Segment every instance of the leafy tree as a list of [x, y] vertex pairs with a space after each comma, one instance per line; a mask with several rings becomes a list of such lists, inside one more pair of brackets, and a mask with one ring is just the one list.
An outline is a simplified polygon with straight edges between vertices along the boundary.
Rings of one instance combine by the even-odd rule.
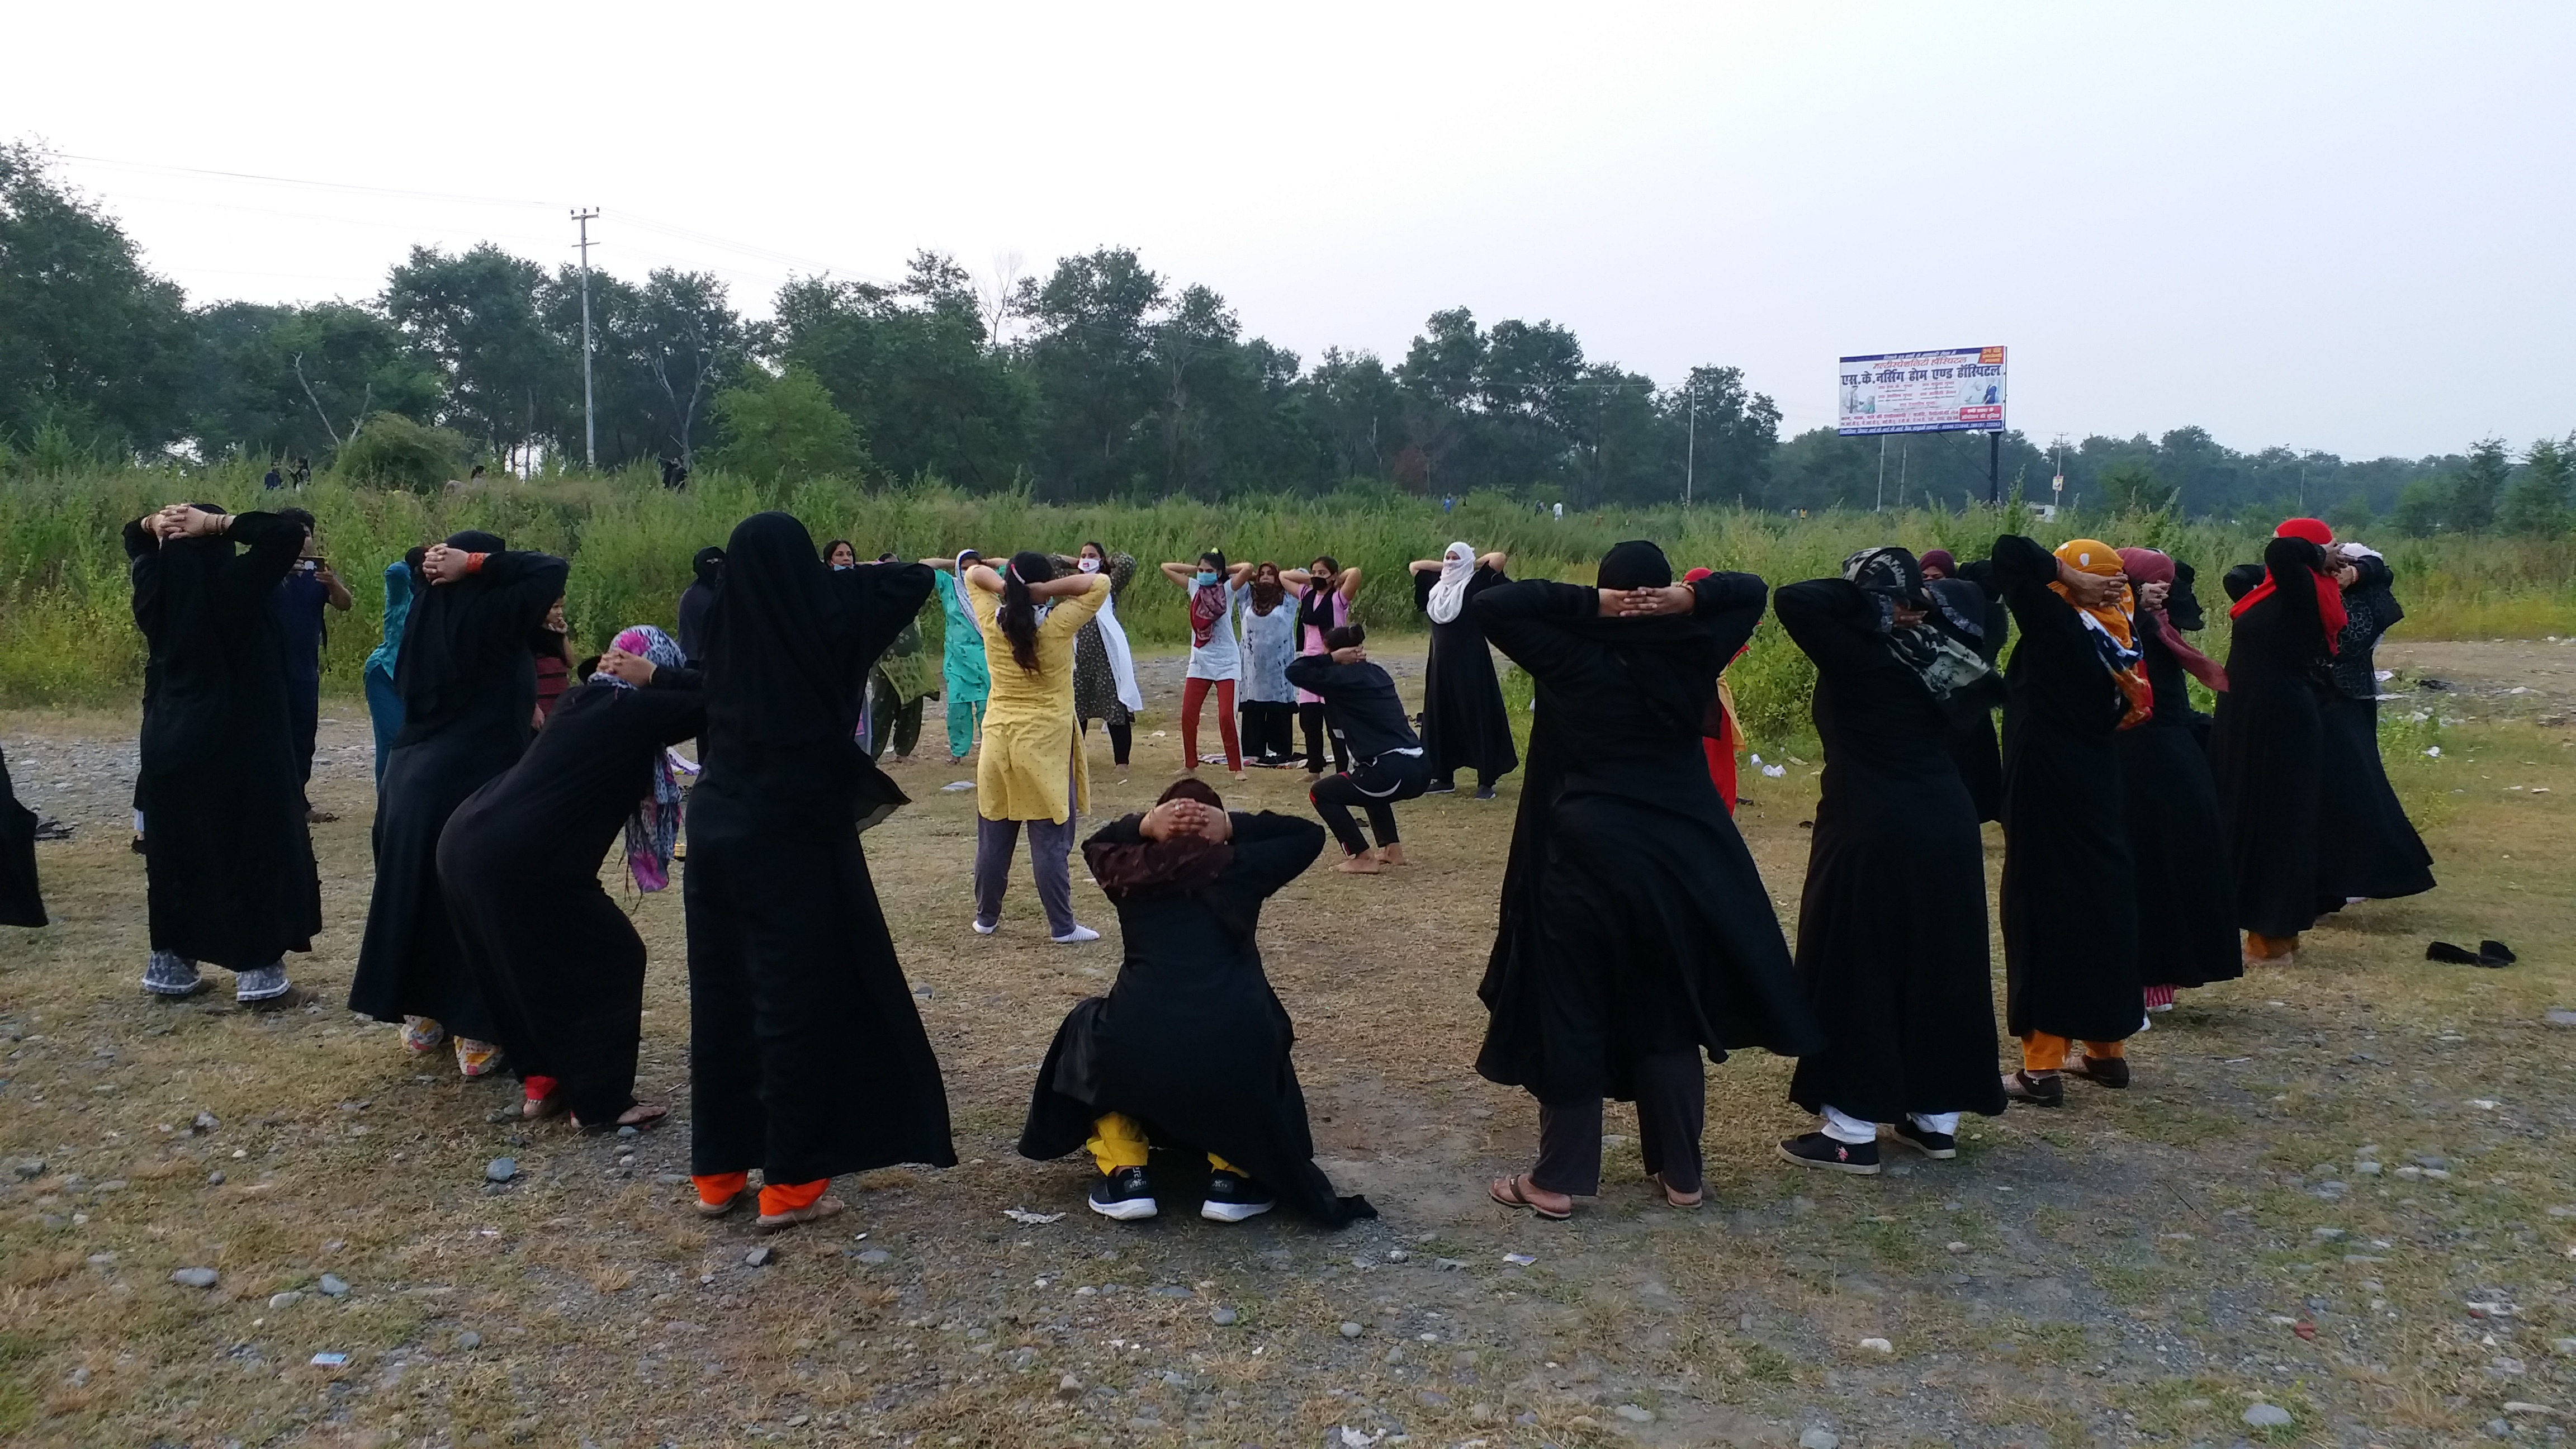
[[186, 372], [189, 325], [180, 288], [144, 270], [134, 246], [111, 216], [55, 181], [40, 152], [25, 143], [0, 145], [0, 435], [32, 436], [48, 422], [106, 434], [130, 448], [155, 448], [180, 436], [185, 426], [180, 394]]
[[1349, 478], [1388, 478], [1401, 444], [1405, 399], [1394, 377], [1373, 353], [1351, 354], [1329, 347], [1301, 383], [1307, 420], [1315, 432], [1330, 483]]
[[2439, 531], [2443, 519], [2450, 510], [2451, 501], [2440, 479], [2427, 477], [2414, 480], [2406, 484], [2400, 493], [2390, 517], [2391, 526], [2400, 534], [2410, 537], [2428, 537]]
[[774, 379], [755, 374], [715, 395], [714, 410], [725, 440], [713, 456], [718, 466], [766, 482], [822, 476], [859, 477], [871, 469], [871, 461], [856, 423], [834, 406], [829, 392], [810, 371], [792, 365]]
[[1750, 392], [1739, 367], [1707, 365], [1693, 367], [1682, 386], [1663, 397], [1668, 460], [1675, 442], [1688, 454], [1672, 472], [1686, 468], [1691, 474], [1691, 492], [1695, 500], [1718, 501], [1741, 496], [1758, 503], [1768, 490], [1779, 443], [1780, 410], [1768, 395]]
[[343, 476], [359, 482], [407, 488], [419, 492], [432, 492], [455, 473], [471, 445], [463, 436], [445, 428], [423, 425], [397, 413], [385, 412], [371, 416], [339, 452], [333, 468]]
[[348, 443], [372, 414], [391, 413], [422, 422], [436, 417], [442, 398], [436, 369], [413, 354], [391, 322], [370, 309], [337, 302], [298, 307], [226, 302], [195, 313], [195, 344], [185, 402], [188, 431], [206, 457], [236, 452], [253, 457], [330, 456]]
[[2472, 446], [2466, 465], [2451, 482], [2447, 524], [2454, 532], [2483, 533], [2494, 525], [2498, 503], [2511, 470], [2502, 441], [2491, 437]]
[[2568, 523], [2568, 498], [2571, 476], [2576, 476], [2576, 433], [2563, 442], [2544, 438], [2530, 446], [2522, 468], [2506, 492], [2499, 521], [2506, 532], [2535, 536], [2553, 536], [2566, 530]]
[[1103, 498], [1125, 491], [1155, 472], [1156, 415], [1167, 388], [1152, 352], [1151, 329], [1165, 301], [1164, 284], [1130, 249], [1104, 248], [1088, 255], [1063, 258], [1043, 286], [1029, 280], [1015, 309], [1031, 330], [1021, 350], [1039, 401], [1035, 452], [1038, 490], [1048, 497]]
[[539, 308], [539, 292], [546, 280], [540, 267], [485, 242], [456, 257], [430, 247], [414, 247], [407, 261], [393, 268], [383, 300], [384, 311], [423, 354], [434, 361], [446, 383], [446, 403], [439, 420], [483, 441], [496, 454], [509, 454], [540, 438], [556, 436], [566, 399], [579, 400], [579, 356], [548, 329]]
[[2177, 488], [2163, 481], [2155, 469], [2137, 462], [2125, 460], [2105, 468], [2095, 479], [2093, 495], [2105, 507], [2122, 514], [2157, 512], [2176, 498]]
[[2320, 515], [2334, 530], [2339, 538], [2368, 530], [2376, 520], [2367, 498], [2357, 492], [2347, 496]]

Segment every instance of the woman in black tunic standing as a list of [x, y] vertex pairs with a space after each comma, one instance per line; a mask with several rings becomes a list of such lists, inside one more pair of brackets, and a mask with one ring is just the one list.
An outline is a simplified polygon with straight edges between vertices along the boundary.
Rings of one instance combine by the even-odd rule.
[[187, 996], [202, 987], [198, 966], [207, 962], [235, 973], [236, 1000], [249, 1006], [283, 1002], [291, 992], [282, 954], [307, 951], [321, 923], [319, 888], [292, 741], [283, 659], [269, 600], [304, 546], [302, 524], [268, 512], [229, 515], [210, 505], [173, 505], [127, 525], [123, 539], [131, 562], [134, 618], [147, 639], [151, 685], [141, 733], [138, 793], [149, 816], [145, 845], [150, 955], [142, 985], [157, 996]]
[[698, 673], [684, 668], [677, 644], [657, 628], [626, 630], [586, 684], [566, 691], [520, 762], [476, 791], [450, 817], [437, 848], [440, 877], [461, 941], [513, 1071], [526, 1083], [528, 1116], [568, 1108], [576, 1126], [653, 1126], [668, 1109], [637, 1104], [633, 1095], [647, 951], [625, 911], [600, 885], [597, 862], [623, 828], [633, 873], [644, 890], [663, 889], [680, 800], [663, 750], [700, 732], [705, 712]]
[[1490, 1081], [1527, 1088], [1540, 1104], [1540, 1155], [1531, 1170], [1490, 1184], [1494, 1200], [1559, 1219], [1599, 1187], [1601, 1099], [1636, 1100], [1646, 1168], [1675, 1207], [1700, 1202], [1704, 1062], [1746, 1045], [1799, 1056], [1822, 1045], [1760, 875], [1708, 772], [1700, 741], [1713, 733], [1717, 676], [1757, 626], [1767, 589], [1757, 576], [1725, 573], [1679, 586], [1655, 544], [1628, 542], [1604, 556], [1595, 589], [1538, 580], [1499, 585], [1477, 600], [1476, 617], [1488, 637], [1537, 682], [1531, 768], [1519, 805], [1494, 946], [1479, 993], [1491, 1014], [1477, 1069]]
[[1975, 807], [1948, 754], [1948, 699], [1983, 684], [1989, 669], [1959, 622], [1946, 617], [1905, 549], [1880, 547], [1846, 559], [1843, 576], [1784, 586], [1773, 600], [1782, 627], [1818, 666], [1812, 713], [1826, 757], [1802, 902], [1796, 965], [1829, 1046], [1799, 1060], [1790, 1099], [1823, 1119], [1820, 1130], [1781, 1143], [1780, 1155], [1797, 1164], [1866, 1175], [1879, 1171], [1879, 1124], [1892, 1124], [1896, 1138], [1936, 1158], [1954, 1157], [1960, 1113], [1998, 1114], [2006, 1104], [1996, 1075], [1983, 845]]
[[2120, 549], [2124, 574], [2138, 594], [2136, 640], [2152, 695], [2152, 715], [2141, 725], [2115, 734], [2138, 906], [2139, 936], [2138, 966], [2149, 1011], [2170, 1008], [2176, 988], [2203, 986], [2242, 975], [2233, 922], [2233, 896], [2213, 777], [2201, 739], [2201, 717], [2192, 709], [2187, 680], [2195, 677], [2223, 697], [2228, 687], [2225, 673], [2181, 636], [2204, 626], [2190, 567], [2155, 549]]
[[34, 845], [39, 823], [37, 816], [15, 798], [4, 757], [0, 757], [0, 924], [38, 928], [50, 923], [42, 902]]
[[564, 589], [568, 565], [544, 553], [508, 551], [502, 538], [479, 530], [453, 534], [423, 556], [425, 587], [416, 591], [395, 671], [405, 717], [387, 764], [373, 828], [377, 872], [348, 1006], [380, 1021], [402, 1021], [409, 1050], [425, 1054], [450, 1037], [461, 1074], [474, 1079], [497, 1070], [496, 1023], [467, 964], [439, 880], [436, 857], [440, 834], [463, 799], [517, 762], [532, 737], [537, 683], [530, 639]]
[[2347, 621], [2338, 636], [2330, 675], [2335, 689], [2326, 698], [2322, 716], [2323, 771], [2320, 790], [2321, 848], [2320, 912], [2326, 913], [2363, 899], [2393, 899], [2432, 890], [2431, 857], [2398, 801], [2381, 757], [2377, 732], [2379, 684], [2375, 667], [2375, 643], [2404, 615], [2391, 590], [2393, 575], [2382, 555], [2354, 543], [2338, 543], [2328, 548], [2328, 562], [2341, 586]]
[[1518, 754], [1485, 634], [1477, 622], [1472, 602], [1487, 589], [1506, 583], [1507, 555], [1498, 551], [1478, 557], [1468, 543], [1453, 542], [1440, 560], [1420, 560], [1411, 564], [1418, 607], [1432, 624], [1421, 722], [1430, 781], [1425, 794], [1454, 792], [1456, 770], [1470, 767], [1478, 773], [1478, 800], [1495, 799], [1495, 781], [1518, 766]]
[[692, 1015], [693, 1174], [702, 1213], [723, 1214], [742, 1201], [750, 1168], [762, 1170], [759, 1227], [773, 1230], [839, 1213], [840, 1203], [823, 1195], [832, 1177], [899, 1163], [955, 1164], [943, 1083], [874, 890], [859, 837], [858, 819], [902, 798], [853, 740], [868, 670], [929, 597], [934, 571], [920, 564], [867, 564], [834, 573], [823, 566], [803, 525], [787, 513], [761, 513], [737, 526], [725, 550], [724, 580], [707, 617], [705, 769], [692, 794], [685, 892]]
[[1209, 1170], [1200, 1216], [1233, 1223], [1268, 1212], [1281, 1195], [1307, 1216], [1333, 1228], [1375, 1213], [1364, 1198], [1338, 1196], [1314, 1157], [1307, 1111], [1291, 1058], [1294, 1026], [1267, 980], [1254, 937], [1263, 903], [1311, 865], [1323, 847], [1323, 830], [1312, 822], [1265, 812], [1228, 814], [1212, 787], [1185, 778], [1167, 789], [1152, 811], [1111, 822], [1084, 843], [1085, 862], [1118, 909], [1126, 955], [1110, 993], [1079, 1002], [1060, 1028], [1042, 1066], [1018, 1151], [1032, 1160], [1051, 1160], [1088, 1144], [1099, 1172], [1088, 1197], [1093, 1210], [1122, 1222], [1155, 1216], [1160, 1211], [1148, 1155], [1154, 1143], [1206, 1154]]
[[1927, 578], [1927, 592], [1942, 605], [1940, 613], [1970, 639], [1989, 671], [1985, 679], [1952, 692], [1943, 702], [1947, 721], [1946, 748], [1982, 822], [2001, 820], [2002, 767], [1994, 720], [1995, 711], [2005, 705], [2008, 693], [2000, 659], [2010, 633], [2010, 614], [1992, 583], [1990, 563], [1979, 560], [1964, 575]]
[[2007, 1098], [2045, 1107], [2061, 1106], [2070, 1045], [2085, 1047], [2072, 1070], [2106, 1087], [2128, 1085], [2125, 1041], [2145, 1020], [2136, 954], [2138, 910], [2114, 734], [2145, 719], [2151, 692], [2137, 665], [2126, 608], [2128, 589], [2117, 554], [2096, 540], [2073, 540], [2052, 553], [2026, 537], [2000, 536], [1992, 556], [1993, 576], [2023, 635], [2010, 668], [2003, 744], [2005, 856], [1999, 910], [2007, 964], [2007, 1029], [2023, 1043], [2023, 1068], [2003, 1078]]
[[2287, 964], [2294, 959], [2299, 937], [2320, 915], [2324, 858], [2321, 797], [2326, 752], [2323, 739], [2333, 648], [2346, 623], [2343, 598], [2316, 536], [2284, 533], [2267, 542], [2259, 582], [2246, 580], [2244, 567], [2230, 572], [2230, 589], [2251, 582], [2231, 608], [2234, 624], [2226, 668], [2231, 690], [2218, 702], [2209, 751], [2232, 874], [2235, 924], [2245, 931], [2245, 964]]

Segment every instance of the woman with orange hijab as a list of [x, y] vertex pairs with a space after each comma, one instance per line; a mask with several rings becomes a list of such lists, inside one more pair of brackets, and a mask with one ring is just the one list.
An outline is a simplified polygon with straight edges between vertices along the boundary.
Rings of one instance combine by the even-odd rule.
[[[2002, 753], [2005, 854], [2000, 904], [2007, 968], [2007, 1027], [2023, 1044], [2023, 1068], [2003, 1078], [2007, 1099], [2043, 1107], [2062, 1106], [2067, 1069], [2109, 1088], [2129, 1085], [2124, 1042], [2145, 1020], [2136, 953], [2138, 914], [2115, 734], [2150, 717], [2151, 688], [2140, 670], [2126, 583], [2118, 554], [2099, 540], [2074, 539], [2051, 553], [2026, 537], [2006, 534], [1995, 543], [1991, 571], [2023, 635], [2009, 670]], [[2068, 1047], [2078, 1041], [2085, 1049], [2070, 1067]]]

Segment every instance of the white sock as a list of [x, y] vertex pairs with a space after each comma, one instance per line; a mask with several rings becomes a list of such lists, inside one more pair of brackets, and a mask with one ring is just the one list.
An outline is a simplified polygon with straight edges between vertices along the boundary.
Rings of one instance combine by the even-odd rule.
[[1851, 1145], [1875, 1142], [1877, 1135], [1877, 1124], [1852, 1117], [1827, 1104], [1822, 1111], [1822, 1132], [1833, 1140]]

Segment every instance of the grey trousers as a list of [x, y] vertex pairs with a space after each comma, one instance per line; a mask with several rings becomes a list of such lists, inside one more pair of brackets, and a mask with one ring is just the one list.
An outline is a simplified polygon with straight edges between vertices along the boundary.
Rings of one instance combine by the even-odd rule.
[[979, 819], [973, 877], [977, 923], [988, 926], [998, 923], [1012, 861], [1023, 824], [1027, 826], [1033, 877], [1052, 935], [1062, 936], [1076, 928], [1071, 902], [1069, 860], [1079, 816], [1069, 816], [1062, 824], [1043, 819], [1027, 821]]
[[[1685, 1193], [1701, 1189], [1705, 1094], [1705, 1062], [1699, 1050], [1641, 1058], [1633, 1067], [1641, 1153], [1647, 1173], [1660, 1175], [1672, 1190]], [[1540, 1154], [1529, 1174], [1531, 1184], [1545, 1191], [1588, 1197], [1598, 1192], [1601, 1160], [1602, 1106], [1598, 1098], [1560, 1105], [1540, 1104]]]

